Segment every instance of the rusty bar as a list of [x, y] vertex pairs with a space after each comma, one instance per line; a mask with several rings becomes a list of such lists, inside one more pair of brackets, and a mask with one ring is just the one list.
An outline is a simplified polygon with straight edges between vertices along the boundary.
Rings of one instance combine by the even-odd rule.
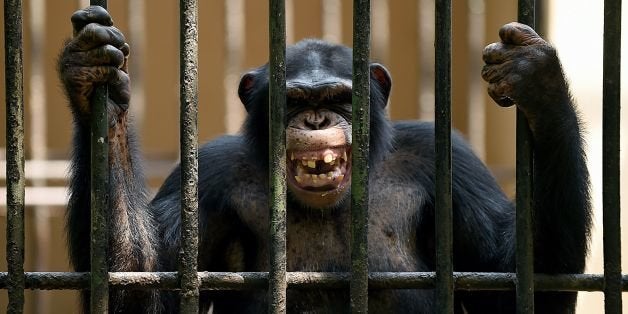
[[[516, 143], [517, 150], [516, 155], [516, 257], [517, 287], [516, 298], [518, 314], [529, 313], [534, 313], [534, 285], [533, 226], [532, 218], [533, 202], [533, 144], [532, 135], [526, 118], [522, 111], [517, 110]], [[518, 21], [535, 28], [535, 0], [518, 0]]]
[[[91, 169], [90, 173], [91, 191], [91, 225], [90, 264], [91, 270], [90, 289], [90, 309], [92, 313], [108, 313], [108, 276], [107, 253], [108, 240], [106, 212], [109, 206], [109, 191], [108, 136], [107, 101], [108, 95], [107, 86], [99, 86], [93, 93], [91, 101], [92, 114], [90, 123], [91, 127]], [[92, 0], [89, 5], [97, 5], [107, 9], [107, 0]]]
[[621, 265], [620, 192], [620, 103], [621, 85], [620, 81], [621, 57], [621, 1], [615, 0], [604, 0], [603, 69], [603, 229], [605, 286], [604, 290], [605, 302], [605, 313], [622, 313]]
[[350, 299], [352, 313], [368, 313], [368, 216], [369, 152], [370, 108], [370, 73], [369, 69], [370, 47], [370, 0], [353, 0], [353, 57], [352, 120], [352, 141], [351, 218], [351, 268]]
[[[199, 272], [200, 290], [255, 290], [264, 289], [268, 284], [268, 272], [245, 272], [241, 273], [223, 272]], [[109, 277], [110, 286], [122, 289], [141, 289], [179, 290], [178, 272], [110, 272]], [[564, 274], [556, 275], [536, 274], [534, 283], [536, 291], [603, 291], [605, 287], [605, 279], [603, 274]], [[468, 291], [511, 291], [515, 289], [516, 273], [453, 272], [455, 290]], [[63, 272], [25, 272], [25, 288], [35, 290], [80, 290], [89, 288], [89, 273]], [[369, 276], [369, 289], [431, 289], [435, 287], [436, 276], [434, 272], [371, 272]], [[351, 273], [299, 272], [287, 272], [287, 288], [300, 290], [315, 289], [348, 289]], [[0, 272], [0, 289], [8, 289], [8, 272]], [[621, 275], [621, 291], [628, 291], [628, 275]]]
[[198, 112], [198, 5], [196, 0], [180, 0], [180, 7], [180, 140], [181, 162], [181, 243], [179, 255], [179, 275], [181, 287], [180, 296], [180, 313], [198, 313], [199, 307], [199, 282], [197, 272], [198, 244], [198, 130], [197, 126]]
[[269, 5], [269, 32], [270, 36], [269, 49], [270, 60], [269, 65], [270, 72], [269, 87], [269, 155], [270, 215], [269, 225], [270, 259], [270, 272], [268, 284], [269, 298], [268, 307], [269, 313], [286, 313], [286, 291], [287, 287], [286, 278], [286, 149], [285, 144], [286, 138], [284, 125], [286, 101], [286, 77], [285, 58], [286, 36], [285, 0], [270, 0]]
[[6, 129], [7, 157], [6, 173], [7, 195], [7, 240], [6, 249], [8, 269], [8, 293], [9, 301], [7, 307], [7, 313], [22, 313], [24, 305], [24, 222], [25, 192], [24, 157], [24, 118], [23, 85], [23, 33], [22, 24], [23, 20], [21, 0], [4, 0], [5, 70], [6, 114]]
[[435, 8], [435, 136], [435, 160], [436, 174], [435, 191], [436, 195], [435, 204], [436, 260], [436, 298], [438, 313], [453, 313], [454, 307], [453, 253], [452, 196], [451, 126], [451, 0], [436, 1]]

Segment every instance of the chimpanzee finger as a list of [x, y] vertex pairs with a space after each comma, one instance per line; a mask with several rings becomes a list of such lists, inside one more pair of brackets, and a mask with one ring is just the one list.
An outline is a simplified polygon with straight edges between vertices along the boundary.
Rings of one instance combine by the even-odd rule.
[[507, 53], [508, 51], [507, 47], [504, 43], [496, 42], [498, 43], [493, 43], [486, 46], [483, 51], [483, 61], [487, 64], [498, 64], [503, 62], [509, 57]]
[[114, 78], [110, 80], [108, 84], [109, 88], [109, 98], [122, 109], [125, 110], [127, 109], [130, 101], [130, 86], [129, 82], [130, 80], [128, 74], [121, 70], [117, 70]]
[[512, 61], [508, 60], [503, 63], [499, 64], [488, 64], [484, 66], [481, 72], [481, 75], [484, 80], [489, 83], [494, 83], [502, 79], [510, 72], [509, 70], [512, 66]]
[[530, 26], [523, 24], [515, 22], [510, 23], [505, 25], [500, 28], [499, 33], [501, 40], [504, 44], [508, 44], [524, 46], [538, 44], [542, 44], [546, 43]]
[[522, 80], [520, 76], [515, 74], [512, 74], [495, 83], [488, 84], [488, 93], [491, 98], [499, 105], [503, 107], [508, 107], [514, 105], [517, 101], [517, 96], [515, 93], [514, 87], [518, 81]]
[[130, 47], [126, 42], [123, 46], [119, 47], [120, 51], [122, 52], [124, 56], [123, 63], [120, 67], [120, 69], [126, 73], [128, 73], [128, 62], [130, 51]]
[[89, 113], [89, 98], [93, 91], [94, 86], [106, 83], [111, 87], [109, 91], [109, 98], [115, 99], [116, 103], [124, 103], [128, 104], [130, 96], [130, 92], [128, 86], [129, 79], [127, 74], [115, 67], [109, 66], [71, 66], [63, 69], [66, 84], [71, 92], [69, 94], [74, 105], [84, 114]]
[[115, 81], [120, 79], [120, 74], [117, 72], [121, 72], [117, 67], [109, 66], [71, 66], [63, 70], [66, 77], [73, 81], [79, 83], [73, 85], [86, 85], [83, 83], [88, 82], [94, 84], [109, 82]]
[[113, 66], [120, 68], [123, 66], [126, 58], [122, 50], [110, 45], [105, 45], [89, 50], [72, 52], [70, 57], [65, 59], [72, 65], [83, 66], [97, 66], [106, 65]]
[[100, 24], [106, 26], [112, 26], [113, 22], [112, 18], [106, 10], [100, 6], [91, 6], [77, 11], [72, 15], [71, 20], [73, 27], [74, 33], [75, 35], [81, 31], [85, 26], [89, 24], [94, 23]]
[[82, 31], [78, 33], [76, 37], [70, 42], [69, 47], [70, 51], [87, 51], [100, 46], [109, 44], [115, 47], [122, 47], [126, 41], [122, 32], [113, 26], [104, 26], [95, 23], [91, 23], [84, 27]]
[[122, 52], [125, 57], [129, 56], [130, 52], [130, 46], [126, 43], [125, 43], [121, 46], [117, 48]]

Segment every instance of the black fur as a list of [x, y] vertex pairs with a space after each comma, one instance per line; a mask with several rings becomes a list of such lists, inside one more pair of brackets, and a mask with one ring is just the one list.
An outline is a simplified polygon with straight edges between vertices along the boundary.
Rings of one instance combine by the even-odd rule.
[[[239, 92], [248, 113], [241, 135], [221, 137], [202, 146], [199, 156], [200, 245], [199, 263], [201, 271], [268, 271], [268, 166], [268, 131], [267, 122], [268, 68], [263, 66], [244, 75]], [[434, 271], [434, 126], [426, 122], [390, 122], [384, 112], [390, 89], [390, 81], [371, 78], [371, 150], [369, 248], [369, 271]], [[583, 271], [590, 225], [589, 187], [579, 123], [570, 98], [552, 99], [554, 108], [538, 121], [535, 132], [536, 155], [534, 173], [535, 213], [535, 271], [539, 273], [579, 273]], [[455, 271], [514, 272], [514, 208], [483, 164], [459, 135], [453, 134], [453, 153], [454, 267]], [[111, 260], [112, 270], [140, 271], [147, 270], [175, 271], [179, 245], [180, 168], [175, 169], [149, 204], [144, 200], [145, 186], [135, 142], [124, 126], [122, 134], [128, 138], [129, 149], [112, 159], [112, 199], [124, 201], [128, 210], [124, 214], [112, 208], [112, 227], [126, 219], [143, 228], [129, 228], [130, 237], [122, 240], [119, 233], [111, 231], [110, 252], [136, 261], [155, 260], [148, 269], [133, 267]], [[334, 208], [314, 209], [304, 206], [288, 195], [288, 271], [349, 271], [350, 210], [347, 193]], [[87, 130], [79, 125], [76, 129], [75, 151], [68, 223], [73, 264], [80, 271], [88, 270], [89, 261], [89, 195]], [[351, 49], [310, 39], [287, 48], [287, 78], [289, 82], [314, 75], [333, 80], [351, 80]], [[434, 294], [431, 290], [380, 290], [369, 292], [369, 310], [373, 313], [435, 313]], [[348, 291], [305, 290], [288, 292], [288, 312], [344, 313], [349, 311]], [[205, 311], [213, 303], [214, 313], [262, 313], [267, 309], [264, 291], [226, 292], [202, 292], [202, 307]], [[455, 292], [456, 312], [462, 312], [463, 307], [470, 313], [515, 313], [513, 292]], [[116, 291], [111, 301], [120, 312], [175, 312], [178, 304], [176, 293], [135, 293], [131, 299]], [[576, 293], [536, 293], [536, 313], [571, 313], [574, 307]], [[320, 104], [350, 118], [350, 98], [341, 93], [333, 102]], [[120, 241], [129, 241], [135, 250], [120, 253]], [[289, 98], [288, 112], [301, 110], [291, 103]]]

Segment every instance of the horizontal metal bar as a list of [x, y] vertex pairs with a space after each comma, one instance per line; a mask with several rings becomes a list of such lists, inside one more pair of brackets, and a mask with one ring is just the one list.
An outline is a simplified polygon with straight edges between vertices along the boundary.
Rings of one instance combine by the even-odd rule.
[[[245, 272], [241, 273], [223, 272], [199, 272], [200, 290], [242, 290], [265, 289], [267, 286], [268, 272]], [[536, 291], [604, 291], [604, 274], [562, 274], [558, 275], [536, 274], [534, 278], [534, 286]], [[178, 290], [177, 272], [109, 272], [109, 286], [125, 289], [145, 289]], [[89, 285], [89, 273], [55, 272], [25, 272], [25, 288], [33, 290], [74, 290], [87, 289]], [[369, 289], [433, 289], [435, 285], [435, 272], [371, 272], [369, 276]], [[516, 273], [453, 272], [455, 290], [471, 291], [476, 290], [509, 291], [515, 289]], [[288, 272], [287, 278], [288, 289], [347, 289], [349, 285], [350, 273]], [[8, 285], [8, 272], [0, 272], [0, 289], [6, 289]], [[628, 274], [623, 274], [622, 279], [622, 291], [628, 291]]]

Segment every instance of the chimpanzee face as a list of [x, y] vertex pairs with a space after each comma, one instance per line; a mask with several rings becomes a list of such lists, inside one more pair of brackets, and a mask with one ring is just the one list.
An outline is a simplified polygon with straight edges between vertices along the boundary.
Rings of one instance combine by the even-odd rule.
[[[314, 40], [306, 40], [286, 49], [286, 95], [287, 99], [286, 120], [287, 182], [290, 194], [303, 205], [310, 208], [330, 208], [338, 204], [347, 196], [351, 182], [352, 60], [352, 53], [350, 48]], [[261, 112], [266, 110], [268, 93], [268, 69], [266, 65], [244, 75], [240, 84], [239, 94], [249, 114], [250, 128], [256, 129], [250, 137], [261, 138], [267, 135], [267, 126]], [[390, 88], [390, 78], [386, 69], [380, 65], [374, 63], [371, 67], [371, 80], [376, 83], [382, 104], [371, 105], [372, 109], [383, 113]]]

